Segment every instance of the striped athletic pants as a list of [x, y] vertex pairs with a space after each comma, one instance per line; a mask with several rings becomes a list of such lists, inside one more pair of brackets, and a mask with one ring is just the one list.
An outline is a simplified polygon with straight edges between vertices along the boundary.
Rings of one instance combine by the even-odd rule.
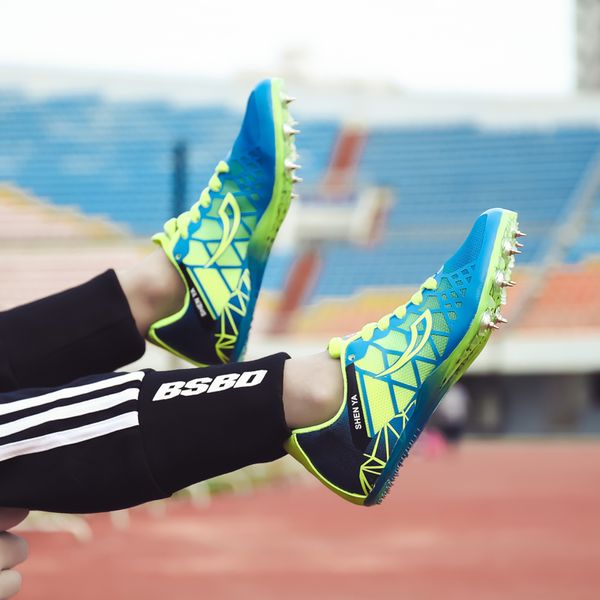
[[284, 418], [282, 400], [283, 370], [287, 355], [279, 354], [249, 362], [162, 372], [148, 370], [125, 373], [110, 372], [138, 359], [144, 352], [144, 341], [138, 333], [128, 305], [114, 272], [110, 271], [85, 284], [50, 297], [0, 313], [0, 506], [20, 507], [63, 512], [95, 512], [119, 509], [167, 496], [192, 483], [254, 463], [274, 460], [284, 454], [282, 445], [289, 434]]

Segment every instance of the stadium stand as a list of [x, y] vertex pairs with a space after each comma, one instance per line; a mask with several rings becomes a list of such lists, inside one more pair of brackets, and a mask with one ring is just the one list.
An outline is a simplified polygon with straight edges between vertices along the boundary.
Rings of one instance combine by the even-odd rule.
[[[565, 217], [585, 173], [600, 149], [600, 130], [596, 124], [496, 127], [463, 124], [374, 125], [365, 129], [354, 145], [358, 155], [354, 178], [357, 187], [382, 186], [390, 189], [394, 199], [379, 241], [366, 247], [347, 243], [322, 244], [320, 274], [308, 300], [313, 303], [363, 292], [363, 299], [379, 290], [385, 295], [398, 286], [409, 288], [437, 269], [467, 231], [475, 215], [492, 206], [505, 206], [518, 210], [529, 235], [522, 264], [542, 262], [546, 237]], [[0, 93], [0, 181], [10, 182], [59, 206], [72, 206], [88, 215], [101, 216], [142, 237], [156, 231], [171, 213], [172, 151], [176, 142], [185, 141], [189, 149], [188, 203], [192, 202], [209, 177], [216, 162], [225, 155], [238, 126], [239, 114], [233, 110], [210, 105], [178, 106], [156, 101], [111, 102], [96, 96], [70, 96], [41, 99], [4, 91]], [[302, 134], [299, 144], [306, 195], [326, 180], [332, 151], [345, 129], [333, 119], [304, 118], [301, 114]], [[600, 194], [585, 221], [584, 230], [567, 252], [566, 262], [578, 263], [600, 252]], [[265, 275], [265, 289], [275, 291], [282, 289], [294, 257], [293, 249], [275, 252]], [[333, 323], [325, 316], [315, 318], [315, 323]]]
[[[469, 127], [446, 128], [382, 129], [371, 131], [360, 166], [359, 177], [360, 182], [389, 186], [393, 191], [396, 200], [390, 214], [385, 238], [381, 246], [348, 254], [346, 249], [334, 248], [327, 251], [325, 274], [315, 292], [316, 296], [345, 295], [356, 290], [368, 280], [370, 286], [388, 286], [400, 283], [418, 283], [425, 273], [435, 270], [463, 236], [473, 217], [491, 206], [508, 206], [519, 211], [529, 234], [524, 262], [538, 260], [544, 234], [556, 224], [588, 165], [600, 146], [600, 131], [591, 129], [560, 129], [553, 131], [508, 131], [497, 132]], [[335, 265], [340, 264], [342, 252], [353, 266], [350, 273], [337, 273]]]
[[[32, 99], [17, 93], [0, 92], [0, 181], [11, 182], [38, 196], [46, 197], [56, 204], [76, 206], [89, 215], [100, 215], [126, 226], [136, 235], [147, 235], [155, 232], [171, 214], [172, 149], [179, 140], [185, 141], [189, 148], [188, 203], [192, 203], [208, 180], [217, 161], [225, 157], [239, 124], [239, 114], [220, 107], [177, 108], [160, 102], [106, 102], [95, 96], [73, 96], [43, 100]], [[313, 122], [306, 124], [302, 156], [305, 175], [308, 179], [317, 180], [326, 161], [336, 130], [336, 123]]]
[[600, 255], [600, 194], [598, 194], [592, 207], [587, 216], [585, 227], [570, 250], [567, 257], [567, 261], [571, 263], [579, 262], [588, 256], [595, 255]]

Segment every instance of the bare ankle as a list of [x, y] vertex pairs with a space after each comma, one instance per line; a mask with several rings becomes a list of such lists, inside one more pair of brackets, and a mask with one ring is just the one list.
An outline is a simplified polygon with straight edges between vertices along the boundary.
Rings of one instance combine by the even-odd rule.
[[184, 300], [185, 288], [180, 276], [161, 249], [157, 249], [134, 267], [124, 271], [116, 272], [141, 335], [146, 336], [150, 325], [158, 320], [176, 312], [182, 305]]
[[320, 424], [333, 417], [337, 412], [342, 402], [343, 390], [343, 383], [339, 361], [330, 357], [326, 352], [319, 354], [287, 361], [284, 373], [284, 380], [283, 401], [286, 421], [290, 429], [295, 429]]

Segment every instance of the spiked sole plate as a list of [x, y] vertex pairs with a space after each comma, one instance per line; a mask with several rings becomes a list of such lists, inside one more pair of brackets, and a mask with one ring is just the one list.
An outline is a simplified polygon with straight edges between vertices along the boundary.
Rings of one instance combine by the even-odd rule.
[[279, 79], [272, 79], [271, 84], [271, 98], [274, 123], [276, 156], [275, 175], [272, 197], [267, 209], [259, 221], [249, 244], [248, 252], [252, 258], [264, 263], [267, 259], [277, 234], [290, 206], [294, 181], [294, 171], [301, 166], [295, 164], [296, 156], [295, 135], [300, 132], [291, 126], [294, 121], [289, 111], [289, 97], [283, 92], [283, 81]]
[[274, 127], [276, 157], [274, 187], [268, 207], [258, 223], [248, 246], [248, 262], [251, 282], [250, 297], [246, 313], [247, 317], [239, 333], [238, 341], [231, 357], [232, 362], [240, 359], [245, 351], [253, 314], [267, 261], [273, 244], [291, 203], [293, 186], [298, 181], [293, 172], [301, 167], [295, 163], [297, 156], [294, 140], [299, 131], [293, 128], [295, 123], [289, 111], [289, 104], [294, 100], [284, 93], [282, 79], [273, 78], [271, 82], [271, 99]]

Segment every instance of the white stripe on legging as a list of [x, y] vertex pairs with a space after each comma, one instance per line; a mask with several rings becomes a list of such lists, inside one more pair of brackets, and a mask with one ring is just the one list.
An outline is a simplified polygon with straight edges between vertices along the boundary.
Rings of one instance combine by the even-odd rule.
[[47, 451], [61, 447], [78, 443], [139, 425], [138, 412], [129, 412], [106, 420], [65, 431], [49, 434], [35, 438], [11, 443], [0, 448], [0, 462], [19, 456]]
[[13, 413], [22, 410], [39, 406], [63, 399], [71, 398], [92, 392], [105, 389], [134, 381], [142, 381], [146, 373], [138, 371], [100, 380], [92, 383], [76, 386], [62, 388], [39, 396], [21, 399], [6, 403], [0, 405], [0, 416]]
[[0, 426], [0, 438], [14, 434], [42, 424], [92, 413], [107, 409], [131, 400], [137, 400], [139, 395], [139, 388], [130, 388], [116, 393], [64, 406], [54, 408], [10, 422]]

